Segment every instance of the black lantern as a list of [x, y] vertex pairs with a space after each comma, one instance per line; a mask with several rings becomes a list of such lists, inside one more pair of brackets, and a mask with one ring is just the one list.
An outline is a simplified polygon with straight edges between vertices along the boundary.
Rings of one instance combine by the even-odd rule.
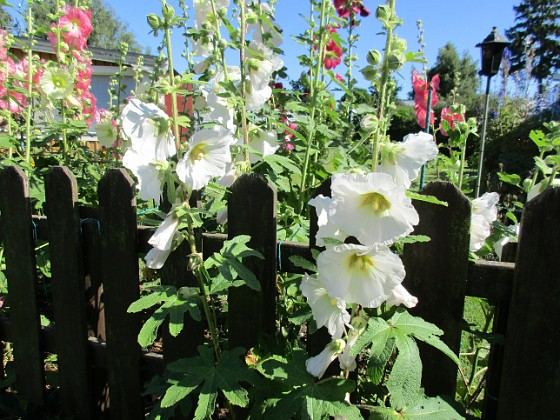
[[492, 31], [483, 41], [475, 46], [481, 48], [481, 68], [480, 75], [484, 75], [491, 77], [498, 73], [504, 49], [511, 44], [498, 34], [495, 26]]

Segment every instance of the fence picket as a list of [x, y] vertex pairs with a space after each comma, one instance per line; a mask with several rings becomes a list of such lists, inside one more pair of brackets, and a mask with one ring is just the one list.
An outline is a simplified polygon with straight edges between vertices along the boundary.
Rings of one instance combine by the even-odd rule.
[[93, 415], [89, 374], [86, 316], [85, 309], [85, 287], [78, 202], [78, 192], [76, 180], [68, 168], [53, 167], [45, 179], [46, 203], [45, 207], [49, 229], [49, 238], [54, 306], [55, 329], [58, 358], [58, 367], [63, 409], [67, 415], [89, 420]]
[[[403, 283], [404, 287], [419, 300], [417, 307], [410, 310], [412, 314], [436, 325], [445, 332], [441, 339], [458, 355], [461, 335], [469, 252], [470, 206], [469, 200], [451, 183], [432, 182], [422, 190], [421, 194], [434, 196], [440, 200], [448, 203], [448, 207], [426, 203], [421, 201], [413, 201], [421, 220], [412, 233], [431, 237], [430, 242], [405, 245], [403, 257], [407, 275]], [[420, 347], [424, 373], [422, 383], [428, 395], [455, 395], [457, 367], [450, 359], [438, 350], [420, 343]]]
[[557, 327], [560, 323], [560, 307], [557, 300], [560, 295], [559, 275], [560, 271], [560, 188], [550, 188], [525, 205], [522, 217], [516, 263], [517, 265], [512, 294], [504, 353], [503, 372], [500, 386], [498, 418], [517, 420], [531, 418], [552, 419], [558, 417], [557, 399], [560, 392], [560, 331]]
[[133, 419], [144, 417], [141, 399], [140, 362], [141, 350], [137, 341], [140, 325], [139, 314], [127, 313], [127, 309], [131, 303], [139, 298], [136, 207], [134, 183], [124, 169], [109, 169], [100, 181], [98, 190], [100, 206], [101, 242], [101, 266], [104, 285], [104, 294], [107, 348], [107, 361], [109, 384], [110, 414], [112, 418]]
[[276, 237], [276, 190], [262, 176], [255, 174], [244, 174], [232, 186], [228, 206], [228, 213], [229, 239], [242, 234], [252, 236], [248, 246], [262, 253], [265, 259], [247, 258], [245, 264], [256, 276], [261, 286], [261, 291], [257, 292], [245, 286], [229, 289], [228, 304], [229, 335], [232, 347], [240, 346], [248, 349], [256, 344], [259, 334], [264, 333], [273, 334], [275, 329], [276, 310], [275, 308], [276, 290], [277, 244]]
[[28, 180], [21, 168], [13, 166], [3, 169], [0, 173], [0, 209], [2, 216], [2, 228], [4, 244], [4, 253], [6, 264], [6, 276], [8, 281], [13, 348], [18, 394], [27, 402], [40, 406], [44, 404], [45, 379], [40, 335], [41, 331], [39, 309], [37, 297], [38, 287], [36, 268], [35, 246], [29, 192]]

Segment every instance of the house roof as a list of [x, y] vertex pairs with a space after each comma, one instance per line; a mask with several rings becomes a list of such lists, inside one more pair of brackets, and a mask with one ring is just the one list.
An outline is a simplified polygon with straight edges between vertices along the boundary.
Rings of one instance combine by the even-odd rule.
[[[88, 47], [88, 51], [92, 52], [92, 65], [111, 65], [116, 64], [120, 57], [119, 51], [95, 47]], [[157, 57], [150, 55], [130, 52], [125, 56], [124, 65], [132, 67], [137, 65], [139, 57], [143, 57], [143, 67], [147, 69], [153, 69], [156, 65], [156, 61]], [[48, 40], [36, 38], [34, 40], [33, 51], [34, 51], [46, 56], [53, 55], [47, 58], [54, 58], [54, 53], [50, 43]], [[18, 50], [23, 51], [23, 49], [28, 43], [28, 39], [20, 36], [15, 36], [15, 42], [11, 48], [13, 50]]]

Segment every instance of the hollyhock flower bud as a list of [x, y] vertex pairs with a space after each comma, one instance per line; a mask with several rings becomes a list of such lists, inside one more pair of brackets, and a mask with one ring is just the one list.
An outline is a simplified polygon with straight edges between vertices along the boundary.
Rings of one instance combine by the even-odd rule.
[[378, 70], [376, 67], [372, 66], [366, 66], [360, 70], [365, 79], [369, 81], [373, 81], [377, 78], [378, 74]]
[[360, 123], [360, 127], [365, 131], [372, 132], [377, 129], [379, 121], [378, 120], [377, 116], [373, 114], [367, 114], [361, 119]]
[[390, 70], [397, 70], [401, 68], [405, 63], [405, 59], [402, 53], [397, 51], [391, 51], [388, 56], [387, 59], [387, 63]]
[[149, 14], [147, 17], [147, 22], [150, 27], [155, 31], [155, 34], [161, 28], [162, 24], [160, 17], [155, 14]]
[[379, 5], [376, 10], [376, 18], [382, 22], [386, 22], [391, 16], [391, 11], [389, 6], [385, 5]]
[[367, 62], [371, 65], [377, 65], [381, 62], [382, 56], [381, 52], [377, 50], [369, 50], [368, 54], [367, 55]]
[[164, 18], [166, 23], [169, 23], [175, 15], [175, 11], [174, 11], [173, 7], [166, 3], [165, 2], [162, 8], [162, 14]]
[[407, 42], [405, 39], [397, 37], [398, 36], [393, 36], [392, 40], [391, 45], [393, 51], [397, 51], [403, 53], [406, 51], [407, 47]]
[[330, 364], [337, 356], [337, 355], [342, 353], [344, 349], [346, 344], [343, 339], [337, 339], [328, 344], [322, 352], [317, 355], [306, 360], [306, 368], [309, 373], [319, 379], [323, 376], [326, 370]]

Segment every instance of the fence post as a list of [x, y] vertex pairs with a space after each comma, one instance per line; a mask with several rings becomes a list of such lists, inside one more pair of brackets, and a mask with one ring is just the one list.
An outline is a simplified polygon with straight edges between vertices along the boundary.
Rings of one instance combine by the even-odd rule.
[[228, 305], [228, 314], [230, 341], [232, 347], [240, 346], [248, 349], [256, 344], [259, 334], [264, 333], [273, 334], [275, 330], [276, 312], [276, 282], [277, 254], [276, 231], [276, 190], [262, 176], [255, 174], [244, 174], [232, 185], [228, 205], [228, 238], [231, 239], [239, 235], [251, 235], [251, 240], [247, 245], [263, 254], [264, 260], [253, 258], [245, 258], [245, 265], [255, 274], [261, 285], [261, 291], [257, 292], [245, 286], [238, 287], [229, 289]]
[[[415, 228], [413, 234], [430, 236], [431, 240], [427, 243], [418, 243], [404, 246], [403, 260], [407, 273], [403, 284], [407, 290], [418, 298], [419, 302], [416, 308], [409, 310], [412, 314], [434, 324], [445, 332], [441, 339], [458, 355], [460, 345], [468, 263], [471, 206], [469, 200], [450, 182], [431, 182], [422, 191], [422, 195], [430, 195], [448, 203], [448, 207], [426, 203], [421, 201], [413, 201], [420, 217], [420, 222]], [[435, 348], [419, 343], [424, 372], [422, 383], [428, 395], [455, 395], [457, 372], [457, 366], [446, 356]]]
[[503, 368], [498, 405], [498, 419], [523, 419], [532, 418], [549, 419], [558, 418], [558, 396], [560, 392], [560, 331], [560, 307], [558, 300], [560, 293], [559, 275], [560, 271], [560, 188], [550, 188], [526, 204], [522, 216], [513, 289], [505, 344]]
[[40, 335], [41, 330], [37, 289], [38, 284], [36, 270], [35, 247], [28, 182], [27, 177], [19, 167], [13, 166], [3, 169], [0, 173], [0, 209], [2, 217], [2, 230], [4, 237], [4, 253], [6, 264], [6, 275], [8, 282], [10, 305], [10, 315], [14, 349], [14, 361], [16, 373], [18, 395], [24, 400], [30, 403], [41, 406], [44, 402], [45, 380]]
[[77, 183], [69, 169], [64, 167], [53, 167], [45, 178], [46, 202], [45, 207], [49, 229], [49, 247], [51, 263], [56, 343], [63, 409], [67, 415], [87, 419], [93, 416], [90, 381], [91, 377], [88, 365], [87, 331], [85, 307], [85, 281], [84, 277]]
[[107, 347], [107, 360], [109, 387], [110, 413], [112, 418], [135, 419], [144, 417], [141, 399], [140, 361], [141, 350], [137, 341], [140, 324], [139, 314], [127, 313], [127, 309], [131, 303], [139, 298], [139, 271], [137, 249], [137, 235], [136, 204], [134, 183], [124, 169], [109, 169], [100, 181], [98, 189], [100, 207], [101, 243], [101, 266], [104, 285], [103, 297], [105, 305], [105, 312]]

